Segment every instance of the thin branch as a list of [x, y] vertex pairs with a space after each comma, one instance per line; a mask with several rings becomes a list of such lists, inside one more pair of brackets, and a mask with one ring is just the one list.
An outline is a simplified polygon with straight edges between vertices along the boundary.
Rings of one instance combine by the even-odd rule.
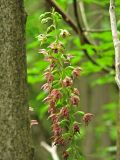
[[[81, 25], [79, 20], [78, 11], [77, 4], [77, 0], [73, 0], [74, 12], [76, 19], [79, 29], [79, 33], [81, 42], [81, 44], [86, 44], [84, 43], [91, 44], [92, 44], [84, 35]], [[103, 71], [108, 72], [106, 73], [110, 72], [110, 70], [106, 68], [104, 68], [91, 57], [85, 49], [83, 50], [86, 56], [94, 65], [102, 67]]]
[[78, 11], [77, 4], [77, 0], [73, 0], [74, 12], [76, 20], [79, 30], [79, 33], [81, 40], [82, 45], [84, 43], [91, 44], [91, 43], [85, 35], [82, 30], [82, 28], [81, 24], [79, 20]]
[[[86, 15], [84, 6], [84, 2], [82, 1], [79, 2], [79, 7], [81, 18], [83, 25], [83, 27], [87, 29], [88, 30], [89, 29], [89, 25], [88, 24]], [[83, 29], [82, 28], [82, 30], [83, 30]]]
[[113, 40], [115, 51], [115, 65], [116, 75], [115, 80], [116, 78], [116, 82], [120, 90], [120, 42], [117, 30], [116, 16], [115, 13], [115, 2], [114, 0], [110, 0], [110, 6], [109, 10], [110, 16], [111, 27]]
[[55, 145], [53, 146], [54, 145], [50, 146], [45, 142], [42, 141], [41, 144], [41, 146], [45, 148], [51, 155], [53, 159], [54, 160], [59, 160], [59, 158], [57, 154], [57, 147]]
[[[79, 32], [81, 44], [83, 44], [88, 43], [86, 44], [91, 44], [89, 40], [85, 37], [82, 35], [84, 35], [81, 24], [80, 23], [78, 14], [77, 1], [78, 0], [73, 0], [74, 12], [76, 19], [79, 30]], [[91, 55], [90, 57], [86, 50], [84, 50], [84, 52], [87, 57], [93, 64], [98, 65], [96, 61], [95, 60], [91, 58]]]

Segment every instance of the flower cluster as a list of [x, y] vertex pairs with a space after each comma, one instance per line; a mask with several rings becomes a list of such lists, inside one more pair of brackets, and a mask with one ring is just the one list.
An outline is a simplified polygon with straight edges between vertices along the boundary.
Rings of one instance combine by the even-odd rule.
[[[52, 123], [52, 128], [53, 134], [52, 139], [55, 145], [62, 146], [63, 146], [64, 150], [63, 153], [63, 157], [64, 159], [68, 159], [70, 153], [68, 148], [72, 143], [74, 140], [74, 136], [80, 133], [80, 123], [76, 121], [76, 116], [75, 116], [78, 110], [78, 107], [80, 100], [79, 96], [80, 94], [78, 89], [74, 87], [74, 80], [79, 77], [82, 70], [80, 67], [72, 67], [70, 61], [73, 56], [69, 54], [65, 48], [64, 44], [61, 41], [69, 36], [70, 36], [69, 32], [66, 30], [61, 29], [60, 32], [53, 32], [55, 31], [56, 31], [56, 16], [58, 16], [58, 13], [53, 10], [50, 14], [54, 23], [50, 26], [54, 26], [49, 34], [49, 36], [41, 36], [47, 41], [44, 37], [51, 37], [50, 34], [52, 32], [57, 33], [54, 37], [54, 42], [53, 40], [50, 44], [46, 43], [48, 46], [44, 49], [40, 49], [39, 53], [40, 51], [44, 56], [45, 61], [49, 62], [49, 65], [45, 71], [44, 76], [46, 82], [42, 87], [43, 90], [48, 93], [44, 100], [48, 105], [49, 120], [50, 118]], [[92, 117], [92, 114], [88, 113], [84, 115], [83, 120], [84, 121], [87, 126]], [[43, 39], [39, 36], [39, 40], [41, 40], [42, 39], [42, 45], [43, 43]], [[45, 19], [43, 15], [41, 17]], [[69, 69], [69, 72], [65, 71]], [[44, 34], [47, 35], [48, 33]], [[67, 62], [67, 67], [66, 65]]]

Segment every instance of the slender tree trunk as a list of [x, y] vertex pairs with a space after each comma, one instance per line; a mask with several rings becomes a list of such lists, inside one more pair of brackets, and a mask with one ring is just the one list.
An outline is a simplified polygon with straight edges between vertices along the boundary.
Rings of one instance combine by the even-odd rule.
[[119, 90], [119, 101], [118, 114], [117, 133], [118, 133], [117, 142], [117, 160], [120, 160], [120, 41], [117, 30], [116, 18], [115, 11], [115, 0], [110, 0], [110, 6], [109, 10], [110, 16], [111, 27], [113, 40], [115, 51], [115, 65], [116, 77], [115, 75], [116, 82], [118, 86]]
[[30, 141], [30, 132], [29, 115], [27, 95], [26, 69], [26, 65], [25, 44], [25, 30], [26, 16], [23, 5], [23, 0], [0, 0], [0, 160], [32, 160], [31, 154]]
[[118, 134], [117, 141], [117, 160], [120, 160], [120, 89], [119, 91], [119, 102], [118, 115], [118, 120], [117, 124], [118, 122], [117, 127], [118, 125], [117, 133], [118, 131], [117, 136]]

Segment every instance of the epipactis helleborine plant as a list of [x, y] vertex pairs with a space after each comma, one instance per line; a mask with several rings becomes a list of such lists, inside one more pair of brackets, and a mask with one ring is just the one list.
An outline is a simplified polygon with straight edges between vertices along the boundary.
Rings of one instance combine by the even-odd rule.
[[61, 146], [63, 158], [67, 160], [68, 159], [74, 159], [71, 157], [78, 158], [75, 154], [78, 149], [78, 147], [75, 141], [75, 137], [79, 135], [80, 135], [80, 127], [81, 123], [77, 122], [76, 117], [78, 115], [83, 116], [83, 122], [84, 122], [86, 126], [91, 120], [93, 116], [93, 114], [89, 113], [85, 113], [81, 111], [78, 110], [78, 106], [80, 101], [80, 97], [79, 96], [80, 94], [78, 89], [74, 87], [74, 80], [79, 77], [82, 70], [80, 67], [73, 67], [71, 64], [71, 58], [73, 58], [73, 56], [67, 52], [67, 50], [64, 45], [63, 41], [70, 36], [70, 33], [65, 29], [59, 29], [57, 28], [57, 24], [62, 17], [59, 13], [57, 13], [53, 8], [51, 12], [46, 12], [40, 16], [41, 22], [42, 24], [49, 22], [50, 26], [46, 30], [45, 34], [40, 34], [38, 37], [38, 41], [39, 39], [41, 45], [41, 49], [38, 52], [44, 55], [44, 60], [48, 62], [49, 66], [45, 69], [44, 74], [45, 80], [46, 78], [46, 82], [47, 83], [43, 84], [42, 88], [47, 94], [47, 95], [44, 100], [48, 105], [49, 120], [50, 119], [51, 119], [53, 136], [51, 138], [55, 145]]

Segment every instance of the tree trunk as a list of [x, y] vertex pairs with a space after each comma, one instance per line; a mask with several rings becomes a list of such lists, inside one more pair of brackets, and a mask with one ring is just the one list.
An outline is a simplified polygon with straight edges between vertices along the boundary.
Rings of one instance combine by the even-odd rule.
[[29, 112], [27, 96], [26, 65], [25, 42], [25, 30], [26, 16], [23, 5], [23, 0], [0, 0], [0, 160], [32, 160], [32, 157], [30, 145], [30, 135]]
[[[110, 5], [109, 9], [110, 17], [111, 27], [113, 40], [115, 51], [115, 68], [116, 74], [115, 79], [119, 89], [119, 99], [120, 97], [120, 41], [117, 29], [117, 23], [115, 11], [115, 2], [117, 1], [113, 0], [110, 0]], [[117, 141], [117, 160], [120, 160], [120, 106], [119, 106], [118, 111], [118, 123], [117, 130], [118, 134]], [[120, 98], [119, 100], [119, 105], [120, 105]]]
[[117, 135], [118, 135], [117, 140], [117, 160], [120, 160], [120, 89], [119, 91], [119, 104], [118, 108], [119, 106], [118, 111], [118, 115], [117, 128], [118, 126], [117, 131], [118, 132]]

